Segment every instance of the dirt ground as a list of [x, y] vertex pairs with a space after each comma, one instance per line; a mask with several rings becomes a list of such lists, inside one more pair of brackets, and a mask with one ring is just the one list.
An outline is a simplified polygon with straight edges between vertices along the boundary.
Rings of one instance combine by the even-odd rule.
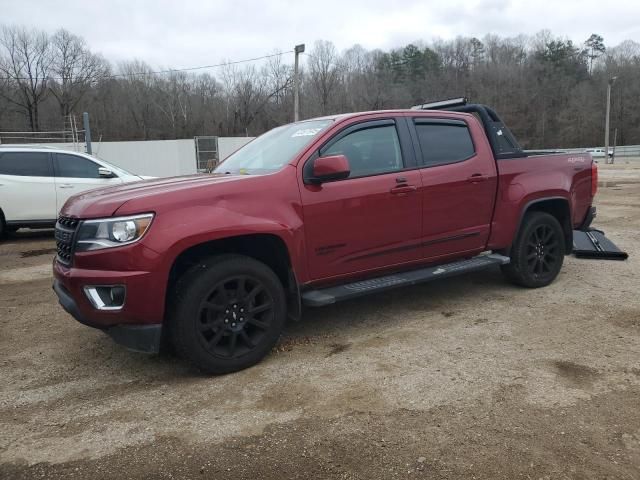
[[51, 288], [50, 267], [54, 243], [50, 233], [20, 232], [0, 245], [0, 479], [111, 478], [300, 478], [373, 479], [383, 478], [474, 479], [640, 479], [640, 165], [602, 166], [596, 225], [631, 256], [626, 262], [580, 260], [569, 256], [557, 281], [546, 289], [528, 290], [509, 286], [495, 270], [400, 290], [307, 312], [303, 321], [289, 325], [279, 347], [258, 366], [233, 375], [204, 377], [177, 359], [131, 353], [113, 343], [106, 335], [77, 323], [58, 306]]

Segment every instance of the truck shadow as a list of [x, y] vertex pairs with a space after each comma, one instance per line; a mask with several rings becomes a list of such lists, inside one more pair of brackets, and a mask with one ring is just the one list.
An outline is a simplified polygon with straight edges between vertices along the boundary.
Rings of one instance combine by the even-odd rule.
[[[441, 328], [469, 320], [469, 316], [479, 304], [493, 300], [508, 299], [511, 294], [519, 289], [508, 284], [497, 268], [465, 275], [388, 291], [380, 294], [351, 300], [320, 308], [305, 308], [300, 322], [288, 322], [281, 338], [273, 353], [303, 350], [318, 343], [327, 348], [327, 352], [309, 351], [309, 355], [318, 357], [314, 360], [321, 362], [351, 348], [352, 340], [364, 334], [382, 334], [389, 328], [402, 328], [422, 317], [425, 327]], [[188, 384], [202, 381], [209, 382], [212, 377], [199, 371], [177, 357], [171, 349], [164, 349], [160, 355], [150, 356], [128, 351], [112, 342], [105, 334], [83, 330], [70, 349], [74, 353], [78, 363], [97, 363], [96, 368], [108, 376], [126, 369], [136, 382], [178, 384]], [[236, 376], [262, 375], [266, 366], [259, 367], [232, 374]], [[271, 356], [270, 362], [281, 362], [285, 357]], [[486, 322], [486, 318], [476, 319], [475, 324]]]
[[507, 299], [511, 291], [520, 289], [509, 285], [496, 267], [488, 270], [392, 290], [382, 293], [342, 302], [326, 307], [316, 308], [304, 307], [301, 321], [297, 322], [288, 321], [284, 334], [285, 338], [291, 336], [339, 335], [344, 336], [358, 329], [392, 325], [397, 320], [399, 324], [414, 316], [428, 312], [446, 317], [453, 317], [456, 310], [469, 309], [471, 304], [477, 305], [492, 299]]

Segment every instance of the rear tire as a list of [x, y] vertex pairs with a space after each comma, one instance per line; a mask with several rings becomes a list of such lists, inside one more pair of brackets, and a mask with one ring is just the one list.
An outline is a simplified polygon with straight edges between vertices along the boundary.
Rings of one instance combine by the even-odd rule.
[[257, 363], [268, 354], [278, 340], [286, 320], [286, 299], [282, 284], [273, 271], [264, 264], [249, 257], [238, 255], [223, 255], [208, 258], [193, 267], [182, 276], [176, 287], [168, 319], [170, 336], [177, 353], [203, 371], [212, 374], [224, 374], [247, 368]]
[[533, 212], [526, 214], [522, 226], [512, 247], [510, 256], [511, 260], [509, 264], [501, 267], [504, 274], [508, 280], [517, 285], [532, 288], [537, 288], [549, 285], [557, 276], [561, 269], [565, 253], [565, 240], [563, 230], [558, 220], [553, 216], [544, 212]]

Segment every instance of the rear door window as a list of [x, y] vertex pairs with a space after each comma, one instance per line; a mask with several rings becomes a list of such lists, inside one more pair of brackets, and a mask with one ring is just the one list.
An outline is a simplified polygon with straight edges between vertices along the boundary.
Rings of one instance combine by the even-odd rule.
[[55, 169], [57, 177], [80, 178], [100, 178], [98, 170], [99, 166], [97, 163], [80, 156], [68, 154], [61, 154], [57, 153], [55, 156]]
[[0, 175], [30, 176], [37, 177], [48, 177], [52, 176], [51, 165], [48, 152], [0, 152]]
[[449, 120], [415, 119], [415, 126], [420, 146], [422, 152], [423, 162], [426, 166], [432, 166], [443, 165], [463, 161], [471, 157], [475, 154], [475, 150], [469, 130], [465, 122], [454, 120]]

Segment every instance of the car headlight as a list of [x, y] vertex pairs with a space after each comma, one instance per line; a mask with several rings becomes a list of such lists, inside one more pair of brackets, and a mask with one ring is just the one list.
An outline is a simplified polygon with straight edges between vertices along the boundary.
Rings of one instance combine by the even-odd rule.
[[139, 240], [145, 233], [148, 229], [155, 215], [150, 213], [133, 216], [86, 220], [81, 222], [76, 239], [76, 251], [86, 251], [103, 249], [121, 246], [133, 243]]

